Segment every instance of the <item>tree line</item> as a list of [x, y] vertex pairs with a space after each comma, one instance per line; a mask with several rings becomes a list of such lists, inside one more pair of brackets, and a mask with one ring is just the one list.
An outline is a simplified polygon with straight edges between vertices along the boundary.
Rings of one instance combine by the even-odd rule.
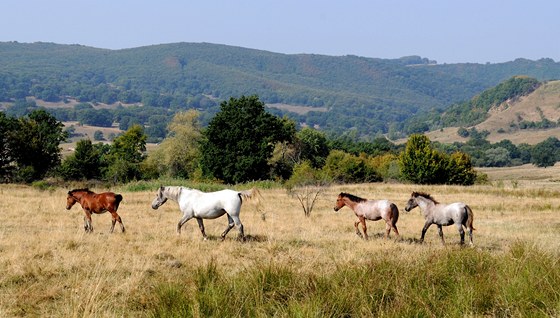
[[[326, 182], [353, 183], [395, 180], [424, 184], [472, 184], [484, 176], [477, 175], [468, 146], [474, 149], [485, 140], [479, 137], [461, 147], [433, 143], [423, 134], [412, 134], [405, 145], [396, 145], [381, 136], [372, 142], [357, 142], [348, 136], [332, 138], [323, 132], [308, 127], [298, 130], [293, 120], [268, 113], [256, 95], [230, 99], [220, 104], [220, 110], [204, 129], [200, 122], [197, 110], [176, 113], [167, 127], [167, 134], [157, 149], [146, 153], [147, 138], [144, 127], [134, 124], [110, 143], [94, 143], [88, 139], [80, 140], [72, 154], [62, 159], [59, 146], [68, 136], [61, 122], [41, 108], [21, 117], [12, 117], [0, 112], [0, 177], [2, 182], [30, 182], [47, 177], [53, 177], [65, 180], [102, 180], [116, 183], [165, 177], [212, 181], [231, 184], [262, 180], [275, 180], [294, 186], [309, 183], [318, 184]], [[536, 166], [548, 166], [557, 161], [560, 142], [551, 138], [531, 148], [530, 155]], [[515, 145], [503, 141], [499, 147], [514, 153]]]

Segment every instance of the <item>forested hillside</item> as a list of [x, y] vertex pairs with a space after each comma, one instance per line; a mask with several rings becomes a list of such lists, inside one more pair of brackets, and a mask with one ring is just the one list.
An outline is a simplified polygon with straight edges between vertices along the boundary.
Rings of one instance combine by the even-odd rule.
[[[138, 123], [155, 127], [165, 124], [176, 110], [195, 108], [202, 111], [202, 122], [206, 122], [217, 112], [219, 103], [233, 96], [256, 95], [268, 105], [284, 104], [295, 106], [309, 106], [318, 110], [295, 113], [275, 108], [268, 109], [276, 115], [286, 114], [300, 123], [318, 127], [336, 135], [355, 131], [355, 136], [373, 136], [390, 131], [397, 135], [410, 132], [406, 123], [416, 115], [431, 111], [440, 111], [455, 103], [459, 103], [515, 75], [526, 75], [542, 80], [560, 78], [560, 64], [550, 59], [534, 61], [519, 59], [511, 62], [495, 64], [438, 64], [425, 58], [413, 56], [396, 59], [379, 59], [354, 56], [330, 56], [307, 54], [288, 55], [237, 47], [204, 43], [185, 43], [167, 44], [119, 50], [110, 50], [74, 45], [61, 45], [49, 43], [34, 43], [0, 42], [0, 103], [4, 109], [17, 103], [22, 110], [36, 106], [22, 102], [25, 97], [33, 96], [43, 101], [64, 103], [74, 99], [81, 103], [95, 103], [134, 105], [106, 115], [108, 121]], [[60, 120], [78, 120], [75, 109], [57, 109], [54, 113]], [[97, 117], [91, 112], [86, 118]]]

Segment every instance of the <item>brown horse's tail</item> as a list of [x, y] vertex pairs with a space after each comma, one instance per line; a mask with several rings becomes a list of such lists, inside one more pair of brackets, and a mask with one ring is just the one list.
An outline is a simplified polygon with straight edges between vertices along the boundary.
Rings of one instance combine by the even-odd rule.
[[118, 194], [116, 194], [115, 197], [115, 211], [118, 210], [119, 205], [123, 198], [122, 195]]
[[467, 212], [467, 220], [466, 224], [467, 228], [474, 230], [475, 230], [474, 226], [473, 225], [473, 219], [474, 217], [472, 209], [467, 205], [465, 205], [465, 208]]
[[392, 220], [392, 225], [396, 225], [397, 222], [399, 217], [399, 211], [397, 206], [393, 203], [390, 204], [391, 208], [393, 217]]

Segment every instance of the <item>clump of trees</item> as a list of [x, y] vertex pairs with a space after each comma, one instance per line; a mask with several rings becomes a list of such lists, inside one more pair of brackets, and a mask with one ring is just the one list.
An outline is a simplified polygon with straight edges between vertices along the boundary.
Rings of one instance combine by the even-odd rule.
[[264, 105], [256, 96], [244, 97], [237, 99], [231, 97], [229, 101], [221, 102], [220, 111], [210, 122], [206, 130], [201, 145], [202, 154], [201, 161], [204, 175], [229, 183], [238, 183], [256, 180], [270, 179], [270, 168], [269, 160], [272, 156], [275, 144], [280, 142], [291, 141], [295, 132], [295, 125], [289, 120], [279, 118], [266, 112]]
[[144, 173], [141, 165], [146, 157], [146, 136], [141, 126], [135, 125], [121, 135], [115, 138], [111, 145], [100, 143], [94, 144], [88, 139], [78, 141], [75, 151], [65, 159], [55, 173], [66, 180], [86, 180], [93, 179], [104, 180], [114, 182], [127, 182], [132, 180], [144, 178]]
[[28, 115], [17, 118], [13, 117], [9, 117], [0, 111], [0, 182], [28, 182], [44, 178], [52, 170], [60, 165], [61, 160], [61, 156], [59, 147], [60, 143], [66, 139], [67, 134], [63, 129], [63, 124], [59, 122], [51, 115], [43, 110], [34, 110]]
[[401, 171], [403, 179], [414, 183], [423, 184], [449, 184], [472, 185], [476, 179], [476, 173], [473, 168], [470, 158], [466, 153], [456, 152], [450, 156], [435, 149], [432, 145], [430, 141], [425, 135], [416, 134], [410, 136], [405, 148], [399, 157], [399, 162], [401, 166]]

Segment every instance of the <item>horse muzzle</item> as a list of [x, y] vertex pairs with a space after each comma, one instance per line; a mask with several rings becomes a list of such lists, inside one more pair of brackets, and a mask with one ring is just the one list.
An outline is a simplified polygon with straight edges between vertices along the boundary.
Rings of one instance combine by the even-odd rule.
[[335, 212], [337, 212], [341, 209], [339, 207], [335, 206], [334, 209]]

